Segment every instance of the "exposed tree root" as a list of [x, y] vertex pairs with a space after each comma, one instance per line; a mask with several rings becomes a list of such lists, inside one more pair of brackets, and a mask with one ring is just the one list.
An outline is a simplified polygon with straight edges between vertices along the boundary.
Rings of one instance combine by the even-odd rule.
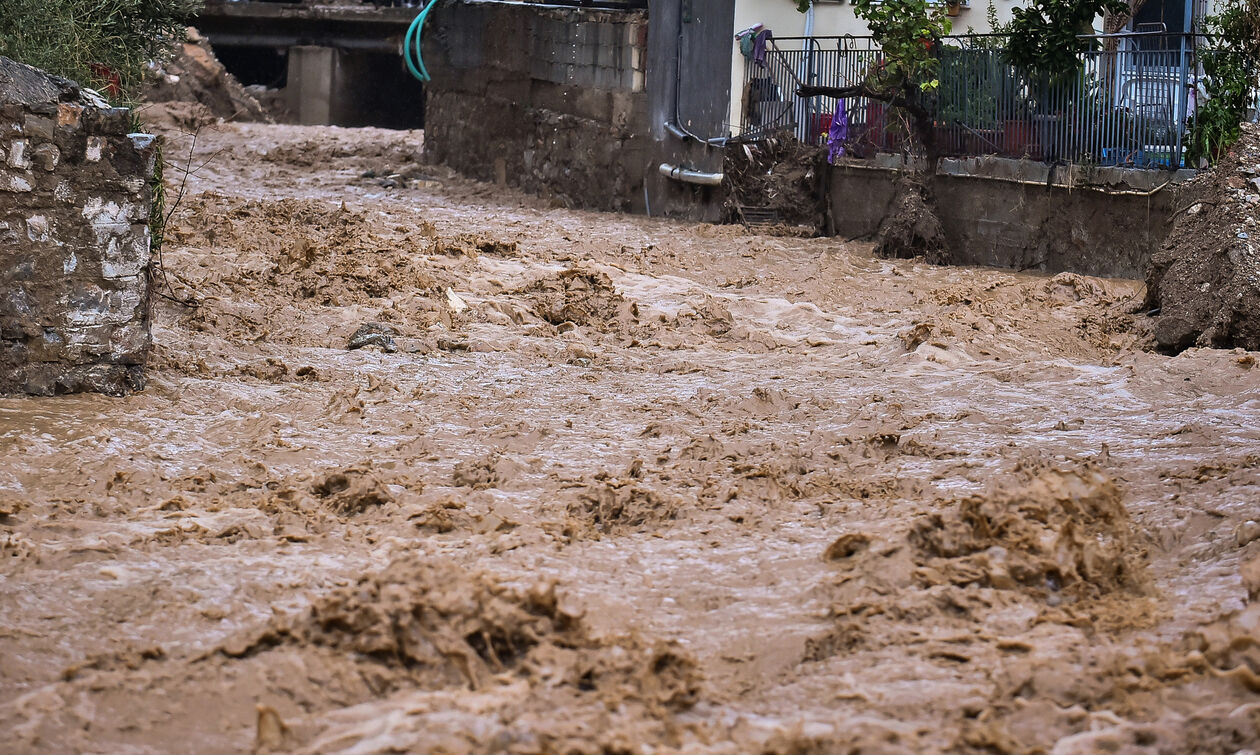
[[890, 258], [922, 257], [931, 264], [949, 264], [953, 259], [939, 219], [936, 213], [930, 190], [919, 175], [898, 179], [897, 194], [890, 212], [883, 221], [877, 233], [877, 246], [875, 252], [878, 256]]

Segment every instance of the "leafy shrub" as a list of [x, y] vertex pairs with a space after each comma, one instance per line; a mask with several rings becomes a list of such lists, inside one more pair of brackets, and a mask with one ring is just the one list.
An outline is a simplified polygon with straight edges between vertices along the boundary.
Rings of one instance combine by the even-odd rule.
[[1204, 19], [1204, 28], [1211, 39], [1211, 47], [1203, 52], [1201, 60], [1205, 75], [1204, 84], [1209, 99], [1195, 113], [1191, 122], [1187, 148], [1187, 159], [1193, 164], [1202, 159], [1214, 162], [1240, 136], [1240, 124], [1244, 120], [1260, 79], [1260, 0], [1226, 0], [1217, 13]]
[[1077, 35], [1093, 33], [1092, 23], [1095, 17], [1103, 14], [1128, 12], [1128, 4], [1123, 0], [1033, 0], [1024, 7], [1012, 9], [1013, 18], [1007, 29], [1010, 34], [1007, 53], [1010, 62], [1026, 71], [1061, 81], [1072, 77], [1080, 70], [1082, 63], [1079, 53], [1097, 47], [1097, 40], [1083, 39]]
[[167, 53], [182, 35], [184, 26], [202, 5], [201, 0], [0, 0], [0, 54], [95, 88], [112, 97], [127, 100], [137, 95], [148, 61]]

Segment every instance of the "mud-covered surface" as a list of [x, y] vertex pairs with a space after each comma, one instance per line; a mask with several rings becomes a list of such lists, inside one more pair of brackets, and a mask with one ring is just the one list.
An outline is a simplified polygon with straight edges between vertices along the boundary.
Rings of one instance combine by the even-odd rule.
[[873, 258], [868, 247], [831, 240], [748, 235], [741, 229], [559, 210], [509, 192], [438, 175], [382, 185], [420, 145], [419, 134], [246, 124], [201, 132], [187, 191], [168, 228], [166, 294], [200, 304], [158, 303], [148, 389], [129, 397], [0, 398], [0, 716], [3, 751], [598, 752], [1237, 752], [1260, 743], [1260, 398], [1255, 354], [1193, 349], [1171, 358], [1141, 351], [1126, 319], [1141, 286], [1064, 274], [1052, 278]]
[[896, 181], [896, 197], [875, 236], [876, 244], [874, 251], [876, 256], [888, 258], [920, 258], [931, 264], [949, 264], [953, 258], [936, 208], [934, 183], [921, 176], [904, 176]]

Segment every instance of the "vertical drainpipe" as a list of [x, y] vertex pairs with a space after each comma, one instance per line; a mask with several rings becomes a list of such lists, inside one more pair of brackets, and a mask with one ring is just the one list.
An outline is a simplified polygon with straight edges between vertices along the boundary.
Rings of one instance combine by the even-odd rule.
[[[812, 41], [814, 30], [815, 10], [813, 2], [811, 2], [806, 13], [804, 31], [803, 35], [806, 39], [805, 46], [805, 53], [802, 57], [801, 67], [797, 74], [799, 79], [807, 83], [811, 83], [813, 46]], [[800, 99], [797, 106], [798, 122], [798, 138], [804, 143], [808, 143], [812, 100]]]
[[1189, 88], [1190, 79], [1189, 58], [1193, 53], [1196, 40], [1187, 33], [1195, 31], [1194, 14], [1195, 4], [1194, 0], [1185, 0], [1185, 10], [1183, 33], [1179, 40], [1180, 60], [1180, 83], [1178, 95], [1177, 111], [1174, 115], [1174, 123], [1178, 125], [1175, 152], [1171, 157], [1169, 168], [1175, 170], [1184, 166], [1184, 144], [1183, 131], [1188, 124]]
[[[723, 147], [727, 142], [729, 137], [704, 137], [694, 134], [681, 123], [680, 109], [682, 70], [682, 56], [684, 24], [693, 22], [694, 18], [689, 15], [691, 7], [689, 2], [683, 1], [678, 8], [678, 20], [675, 46], [674, 75], [672, 84], [673, 102], [672, 114], [663, 126], [666, 133], [678, 139], [685, 146], [689, 140], [711, 147]], [[707, 173], [668, 163], [662, 163], [657, 167], [660, 175], [685, 183], [708, 186], [720, 186], [724, 177], [723, 173]], [[645, 205], [650, 199], [645, 193]]]

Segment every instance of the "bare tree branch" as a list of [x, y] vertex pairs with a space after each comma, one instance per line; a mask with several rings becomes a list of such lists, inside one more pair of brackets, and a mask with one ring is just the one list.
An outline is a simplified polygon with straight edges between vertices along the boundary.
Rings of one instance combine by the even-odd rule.
[[837, 98], [864, 97], [886, 103], [894, 107], [903, 108], [918, 118], [928, 119], [931, 115], [922, 104], [911, 99], [903, 93], [892, 90], [881, 90], [872, 88], [864, 84], [859, 84], [845, 87], [837, 87], [810, 85], [803, 85], [797, 88], [797, 95], [801, 97], [827, 96]]

